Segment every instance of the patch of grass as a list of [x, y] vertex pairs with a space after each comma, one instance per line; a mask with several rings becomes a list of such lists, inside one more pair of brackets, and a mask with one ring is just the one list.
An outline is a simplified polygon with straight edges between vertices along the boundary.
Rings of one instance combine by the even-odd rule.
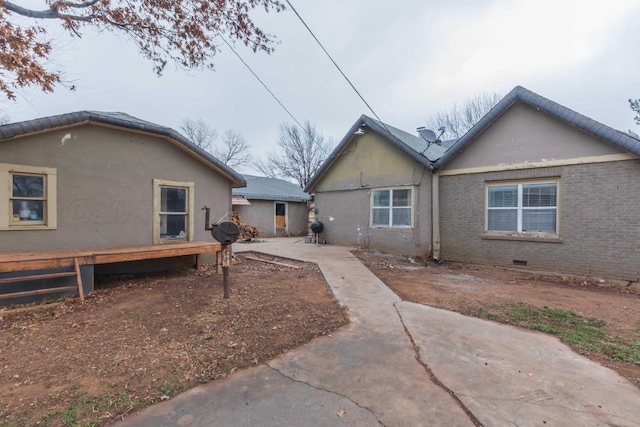
[[27, 420], [26, 417], [22, 416], [24, 417], [20, 417], [20, 419], [15, 422], [5, 421], [0, 421], [0, 427], [33, 427], [34, 425]]
[[77, 414], [76, 413], [75, 409], [71, 408], [61, 413], [61, 420], [64, 426], [73, 427], [79, 427]]
[[533, 323], [530, 325], [530, 329], [531, 329], [546, 333], [556, 335], [558, 334], [558, 330], [555, 326], [542, 323]]
[[513, 323], [518, 323], [536, 320], [540, 318], [540, 313], [537, 309], [528, 307], [523, 305], [511, 304], [510, 309], [507, 313], [508, 315], [508, 320]]
[[481, 317], [484, 317], [489, 320], [500, 320], [500, 315], [498, 314], [491, 313], [489, 312], [485, 312], [487, 313], [483, 316]]
[[[539, 308], [518, 303], [501, 306], [491, 306], [492, 312], [481, 310], [477, 313], [479, 317], [511, 324], [525, 328], [535, 330], [557, 336], [563, 342], [579, 351], [603, 355], [613, 360], [622, 361], [640, 366], [640, 342], [626, 339], [622, 337], [613, 337], [604, 329], [606, 322], [596, 318], [585, 318], [570, 310], [553, 309], [548, 307]], [[633, 331], [640, 334], [640, 324]]]
[[181, 389], [180, 385], [170, 381], [166, 381], [162, 383], [156, 383], [155, 386], [156, 389], [165, 395], [170, 398], [174, 396], [181, 391]]
[[64, 411], [50, 411], [41, 417], [40, 422], [45, 425], [53, 425], [56, 420], [59, 424], [56, 425], [61, 425], [65, 427], [80, 427], [77, 414], [75, 408], [70, 408]]

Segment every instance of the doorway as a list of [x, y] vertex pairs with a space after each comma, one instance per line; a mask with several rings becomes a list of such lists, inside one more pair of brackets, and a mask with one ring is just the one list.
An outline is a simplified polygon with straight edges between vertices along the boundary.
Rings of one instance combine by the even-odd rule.
[[287, 226], [286, 222], [287, 210], [287, 204], [283, 203], [275, 202], [275, 235], [278, 237], [283, 237], [287, 236]]

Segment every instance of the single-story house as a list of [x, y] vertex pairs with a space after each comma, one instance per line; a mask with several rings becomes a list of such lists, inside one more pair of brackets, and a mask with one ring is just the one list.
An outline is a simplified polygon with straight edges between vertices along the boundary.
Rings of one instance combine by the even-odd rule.
[[418, 135], [413, 135], [364, 116], [356, 122], [304, 190], [315, 194], [315, 203], [329, 242], [441, 260], [489, 264], [499, 266], [525, 266], [532, 269], [633, 281], [640, 280], [640, 141], [624, 132], [617, 131], [521, 87], [516, 87], [458, 141], [430, 142]]
[[[64, 280], [84, 280], [84, 293], [92, 289], [93, 273], [117, 271], [137, 272], [141, 269], [215, 262], [220, 246], [205, 229], [204, 205], [211, 209], [211, 218], [220, 218], [231, 213], [232, 188], [246, 185], [243, 177], [172, 129], [117, 112], [80, 111], [0, 126], [0, 302], [15, 302], [5, 294], [18, 291], [28, 294], [57, 280], [55, 274], [68, 275]], [[36, 278], [33, 271], [45, 274]]]
[[310, 196], [297, 185], [285, 180], [251, 175], [242, 175], [246, 182], [246, 187], [233, 189], [233, 210], [239, 214], [242, 222], [258, 229], [262, 237], [307, 235], [308, 231], [308, 221]]

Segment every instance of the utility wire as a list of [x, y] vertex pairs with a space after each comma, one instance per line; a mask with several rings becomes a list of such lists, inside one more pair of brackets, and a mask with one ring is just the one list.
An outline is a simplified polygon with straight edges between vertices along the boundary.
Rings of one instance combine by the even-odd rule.
[[384, 129], [391, 134], [391, 132], [386, 125], [375, 112], [355, 87], [354, 85], [341, 69], [316, 36], [300, 15], [297, 11], [293, 6], [289, 0], [285, 0], [286, 2], [321, 48], [334, 65], [367, 107], [378, 120]]
[[252, 74], [277, 102], [294, 121], [303, 131], [308, 134], [306, 129], [286, 107], [279, 99], [260, 78], [253, 70], [244, 60], [232, 46], [222, 35], [219, 31], [216, 30], [218, 35], [231, 50]]

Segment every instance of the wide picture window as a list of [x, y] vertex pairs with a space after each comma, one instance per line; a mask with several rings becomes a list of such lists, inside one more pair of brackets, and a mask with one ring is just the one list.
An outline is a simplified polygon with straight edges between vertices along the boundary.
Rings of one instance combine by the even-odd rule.
[[539, 183], [515, 183], [493, 184], [487, 186], [487, 232], [502, 232], [540, 234], [557, 234], [557, 228], [558, 182], [541, 182]]
[[371, 211], [372, 225], [376, 227], [412, 227], [412, 189], [386, 189], [384, 190], [372, 190], [372, 207]]

